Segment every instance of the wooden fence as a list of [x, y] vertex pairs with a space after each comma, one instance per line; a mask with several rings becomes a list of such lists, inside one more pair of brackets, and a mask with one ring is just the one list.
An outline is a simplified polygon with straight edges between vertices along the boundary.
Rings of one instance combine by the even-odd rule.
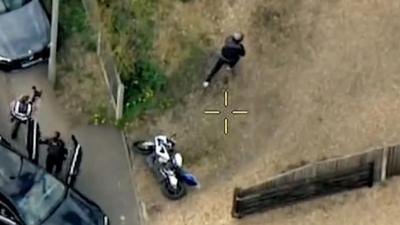
[[392, 146], [387, 149], [387, 157], [386, 176], [388, 177], [400, 174], [400, 146]]
[[236, 218], [240, 218], [248, 214], [263, 211], [281, 206], [287, 205], [298, 201], [324, 195], [361, 187], [366, 186], [372, 186], [374, 182], [380, 182], [384, 180], [388, 177], [400, 174], [400, 146], [392, 146], [394, 147], [382, 148], [343, 157], [312, 163], [276, 176], [261, 184], [251, 187], [245, 189], [235, 188], [233, 199], [232, 216]]

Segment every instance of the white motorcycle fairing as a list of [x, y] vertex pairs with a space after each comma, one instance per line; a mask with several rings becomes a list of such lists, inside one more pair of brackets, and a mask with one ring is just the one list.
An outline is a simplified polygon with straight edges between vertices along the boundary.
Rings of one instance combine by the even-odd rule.
[[166, 163], [170, 160], [170, 156], [169, 153], [167, 149], [168, 145], [168, 141], [167, 137], [163, 135], [160, 135], [155, 137], [155, 152], [158, 157], [157, 158], [160, 164], [161, 163]]
[[170, 184], [173, 188], [177, 188], [178, 182], [178, 180], [173, 171], [170, 171], [166, 174], [168, 174], [168, 179]]
[[179, 153], [175, 153], [174, 156], [174, 161], [175, 165], [181, 168], [183, 165], [183, 158], [181, 154]]

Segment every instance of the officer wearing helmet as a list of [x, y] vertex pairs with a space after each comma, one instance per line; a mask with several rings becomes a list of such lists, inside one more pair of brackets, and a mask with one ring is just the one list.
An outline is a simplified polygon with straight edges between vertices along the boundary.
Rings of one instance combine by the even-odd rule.
[[222, 67], [222, 66], [227, 65], [229, 70], [232, 70], [235, 65], [237, 64], [241, 57], [245, 56], [246, 52], [244, 47], [242, 43], [244, 36], [241, 32], [236, 32], [226, 38], [225, 43], [225, 44], [221, 50], [221, 52], [220, 56], [218, 60], [211, 71], [208, 75], [206, 79], [203, 83], [203, 87], [208, 87], [212, 79], [216, 74]]

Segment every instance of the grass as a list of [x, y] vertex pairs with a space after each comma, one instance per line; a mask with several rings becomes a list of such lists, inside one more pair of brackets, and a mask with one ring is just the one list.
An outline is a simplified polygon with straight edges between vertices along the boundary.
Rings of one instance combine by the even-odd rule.
[[194, 77], [193, 74], [198, 73], [201, 64], [204, 60], [206, 55], [202, 48], [196, 45], [196, 41], [182, 38], [176, 41], [181, 42], [186, 46], [187, 51], [182, 56], [181, 62], [177, 69], [167, 78], [166, 70], [160, 62], [158, 58], [153, 55], [154, 45], [157, 29], [161, 29], [158, 25], [157, 17], [161, 2], [160, 0], [115, 1], [105, 0], [98, 0], [102, 15], [104, 25], [107, 30], [107, 36], [114, 54], [122, 80], [126, 86], [125, 95], [124, 117], [123, 121], [128, 122], [146, 114], [161, 112], [170, 108], [180, 101], [186, 94], [192, 90]]
[[[117, 124], [121, 127], [142, 116], [158, 114], [182, 102], [183, 98], [193, 90], [193, 84], [198, 83], [198, 76], [194, 76], [203, 70], [203, 63], [206, 59], [207, 53], [202, 46], [204, 42], [194, 35], [187, 37], [178, 34], [176, 40], [183, 49], [179, 55], [179, 65], [171, 72], [153, 53], [158, 29], [162, 29], [157, 18], [162, 7], [161, 0], [131, 0], [123, 1], [97, 0], [101, 14], [102, 24], [106, 31], [106, 37], [111, 47], [122, 80], [126, 87], [125, 92], [124, 117]], [[81, 0], [72, 0], [60, 3], [60, 28], [61, 46], [58, 59], [58, 70], [64, 77], [73, 76], [77, 83], [81, 85], [89, 85], [88, 77], [95, 77], [92, 71], [84, 71], [91, 76], [83, 76], [83, 67], [77, 58], [81, 55], [94, 53], [96, 49], [96, 36], [87, 19]], [[111, 122], [107, 108], [102, 104], [93, 104], [87, 109], [81, 109], [87, 114], [91, 114], [91, 123], [101, 123], [106, 120]], [[68, 83], [59, 78], [57, 87], [64, 92], [72, 89], [64, 86]], [[51, 12], [51, 0], [44, 0], [46, 6]], [[185, 0], [176, 0], [183, 3], [191, 1]]]
[[161, 69], [148, 53], [152, 47], [154, 32], [153, 26], [154, 22], [152, 19], [156, 11], [157, 1], [151, 0], [142, 0], [134, 1], [129, 7], [122, 3], [103, 0], [97, 0], [102, 10], [102, 15], [107, 32], [107, 36], [111, 46], [122, 80], [126, 87], [124, 99], [125, 99], [124, 112], [124, 120], [128, 121], [136, 117], [153, 105], [156, 94], [165, 87], [166, 81], [165, 76]]
[[[63, 49], [68, 47], [62, 45], [65, 41], [75, 37], [83, 46], [86, 50], [91, 51], [96, 51], [96, 36], [87, 19], [81, 0], [70, 0], [68, 1], [60, 3], [59, 12], [59, 34], [61, 42], [60, 44]], [[43, 3], [48, 13], [51, 13], [52, 0], [43, 0]]]
[[[99, 123], [109, 120], [111, 113], [111, 108], [108, 100], [107, 89], [104, 83], [98, 63], [96, 59], [97, 37], [96, 32], [92, 29], [81, 0], [60, 1], [59, 16], [59, 33], [57, 65], [57, 75], [56, 92], [61, 102], [66, 106], [68, 112], [80, 122]], [[43, 0], [43, 3], [48, 12], [51, 12], [51, 0]]]
[[64, 31], [62, 35], [65, 39], [73, 38], [73, 35], [80, 36], [77, 38], [85, 49], [92, 52], [96, 51], [96, 47], [97, 41], [95, 33], [91, 27], [88, 20], [87, 20], [85, 11], [82, 4], [82, 0], [70, 0], [60, 6], [60, 23], [63, 30]]

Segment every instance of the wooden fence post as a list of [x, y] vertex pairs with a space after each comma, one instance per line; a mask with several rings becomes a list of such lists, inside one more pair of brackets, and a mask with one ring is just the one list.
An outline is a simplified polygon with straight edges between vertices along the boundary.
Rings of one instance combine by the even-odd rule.
[[117, 120], [121, 119], [123, 115], [124, 99], [124, 85], [120, 82], [119, 81], [118, 90], [117, 98], [116, 111], [116, 118]]
[[386, 179], [387, 173], [386, 175], [387, 169], [388, 152], [388, 148], [389, 147], [385, 146], [382, 152], [382, 160], [381, 167], [380, 182], [382, 182]]
[[242, 216], [238, 210], [238, 201], [237, 196], [238, 198], [238, 193], [240, 192], [240, 188], [235, 187], [237, 188], [234, 189], [233, 196], [233, 200], [232, 209], [231, 213], [232, 217], [240, 219]]
[[373, 186], [375, 179], [374, 173], [375, 171], [375, 166], [373, 162], [371, 163], [369, 163], [369, 174], [370, 176], [368, 186], [371, 187]]
[[101, 52], [100, 53], [101, 49], [101, 37], [102, 39], [101, 35], [102, 35], [100, 30], [99, 29], [98, 33], [97, 37], [98, 35], [97, 42], [97, 51], [96, 51], [98, 56], [100, 56]]

